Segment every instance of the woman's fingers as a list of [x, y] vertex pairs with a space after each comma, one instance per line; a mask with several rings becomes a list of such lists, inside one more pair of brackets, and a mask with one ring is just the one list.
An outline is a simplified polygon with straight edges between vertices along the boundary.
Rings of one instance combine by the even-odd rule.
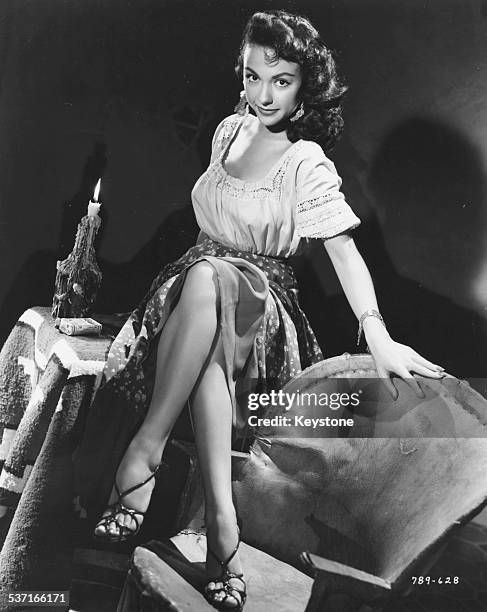
[[378, 368], [378, 375], [383, 380], [387, 390], [389, 391], [394, 400], [396, 400], [398, 396], [398, 391], [390, 377], [394, 373], [401, 377], [404, 381], [415, 393], [419, 398], [423, 399], [425, 395], [418, 383], [410, 372], [404, 367], [398, 367], [393, 371], [389, 372], [382, 368]]
[[393, 342], [389, 345], [376, 347], [374, 354], [377, 370], [379, 377], [383, 379], [387, 389], [393, 398], [397, 400], [398, 392], [390, 376], [395, 374], [403, 379], [406, 384], [410, 387], [419, 398], [423, 399], [425, 395], [418, 382], [414, 377], [412, 372], [427, 377], [440, 379], [445, 376], [444, 368], [424, 358], [410, 347], [397, 343]]
[[424, 393], [416, 380], [406, 367], [398, 367], [396, 372], [404, 381], [416, 394], [421, 399], [425, 397]]
[[446, 375], [445, 370], [439, 366], [432, 366], [427, 362], [422, 361], [418, 360], [414, 360], [410, 368], [413, 371], [424, 376], [440, 378]]
[[411, 348], [412, 354], [412, 358], [416, 365], [417, 364], [423, 366], [432, 370], [436, 371], [445, 372], [443, 367], [428, 360], [418, 353]]
[[387, 377], [384, 377], [384, 383], [386, 388], [389, 392], [394, 400], [397, 400], [398, 396], [398, 391], [389, 376], [385, 376]]
[[445, 375], [445, 372], [436, 370], [429, 367], [426, 367], [420, 364], [414, 364], [411, 368], [411, 370], [418, 374], [422, 375], [426, 377], [442, 379]]
[[398, 392], [392, 381], [388, 372], [382, 368], [378, 367], [377, 370], [380, 379], [382, 379], [387, 390], [391, 395], [394, 400], [396, 400], [398, 396]]

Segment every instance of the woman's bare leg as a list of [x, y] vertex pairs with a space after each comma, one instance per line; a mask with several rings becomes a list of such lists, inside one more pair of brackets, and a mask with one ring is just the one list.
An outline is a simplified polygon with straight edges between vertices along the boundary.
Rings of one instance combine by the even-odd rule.
[[[160, 462], [167, 439], [195, 384], [208, 359], [217, 330], [218, 289], [215, 271], [209, 263], [203, 261], [194, 265], [188, 270], [178, 303], [168, 319], [161, 333], [157, 351], [156, 375], [153, 394], [145, 420], [130, 444], [118, 468], [116, 479], [121, 491], [146, 479]], [[124, 504], [131, 508], [146, 510], [154, 484], [154, 480], [123, 498]], [[102, 535], [107, 531], [115, 536], [119, 532], [118, 526], [113, 522], [106, 528], [102, 525], [97, 526], [96, 533]], [[132, 518], [120, 514], [118, 518], [119, 522], [133, 529], [135, 524]], [[111, 503], [116, 498], [112, 492]]]
[[[231, 473], [232, 404], [226, 380], [224, 357], [220, 333], [208, 364], [196, 385], [191, 396], [191, 411], [205, 498], [205, 521], [207, 529], [207, 544], [222, 561], [227, 559], [236, 547], [239, 540], [235, 510], [232, 498]], [[211, 554], [207, 554], [207, 574], [209, 578], [217, 578], [222, 574], [222, 568]], [[226, 569], [235, 574], [241, 574], [241, 564], [237, 553]], [[226, 602], [231, 606], [237, 606], [236, 598]], [[237, 588], [242, 589], [242, 584], [238, 581], [234, 581]]]

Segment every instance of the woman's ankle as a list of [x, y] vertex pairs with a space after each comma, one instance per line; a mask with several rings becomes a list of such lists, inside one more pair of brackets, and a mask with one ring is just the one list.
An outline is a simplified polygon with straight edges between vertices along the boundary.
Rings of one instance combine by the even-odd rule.
[[207, 575], [210, 577], [218, 576], [224, 569], [239, 575], [242, 571], [241, 563], [238, 554], [238, 549], [240, 542], [240, 536], [235, 515], [235, 510], [233, 514], [229, 512], [215, 514], [207, 519], [206, 528], [207, 555], [206, 564]]
[[143, 432], [138, 432], [131, 441], [124, 456], [124, 460], [134, 461], [139, 461], [145, 463], [151, 471], [155, 470], [161, 461], [165, 445], [165, 441], [163, 441], [159, 438], [145, 436]]

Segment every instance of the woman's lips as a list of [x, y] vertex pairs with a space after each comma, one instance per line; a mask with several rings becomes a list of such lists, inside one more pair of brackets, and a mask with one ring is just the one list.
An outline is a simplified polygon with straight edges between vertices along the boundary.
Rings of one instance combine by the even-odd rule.
[[271, 115], [275, 113], [279, 109], [266, 109], [259, 107], [257, 107], [260, 112], [265, 115]]

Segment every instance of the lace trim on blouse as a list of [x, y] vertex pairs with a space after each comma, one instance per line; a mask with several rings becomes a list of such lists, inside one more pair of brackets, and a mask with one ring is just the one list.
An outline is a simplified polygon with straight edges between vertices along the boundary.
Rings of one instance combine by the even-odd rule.
[[353, 212], [346, 202], [343, 194], [338, 191], [333, 191], [301, 202], [297, 204], [296, 220], [296, 230], [299, 236], [303, 238], [318, 238], [327, 239], [355, 228], [360, 224], [360, 220]]
[[302, 140], [292, 144], [287, 151], [276, 163], [265, 177], [256, 181], [246, 181], [230, 175], [224, 168], [223, 157], [232, 138], [242, 118], [238, 116], [233, 116], [226, 120], [218, 135], [212, 155], [212, 160], [204, 178], [204, 182], [211, 180], [215, 182], [216, 190], [223, 190], [234, 198], [245, 197], [253, 199], [272, 196], [280, 200], [283, 180], [289, 164], [296, 152], [302, 144]]

